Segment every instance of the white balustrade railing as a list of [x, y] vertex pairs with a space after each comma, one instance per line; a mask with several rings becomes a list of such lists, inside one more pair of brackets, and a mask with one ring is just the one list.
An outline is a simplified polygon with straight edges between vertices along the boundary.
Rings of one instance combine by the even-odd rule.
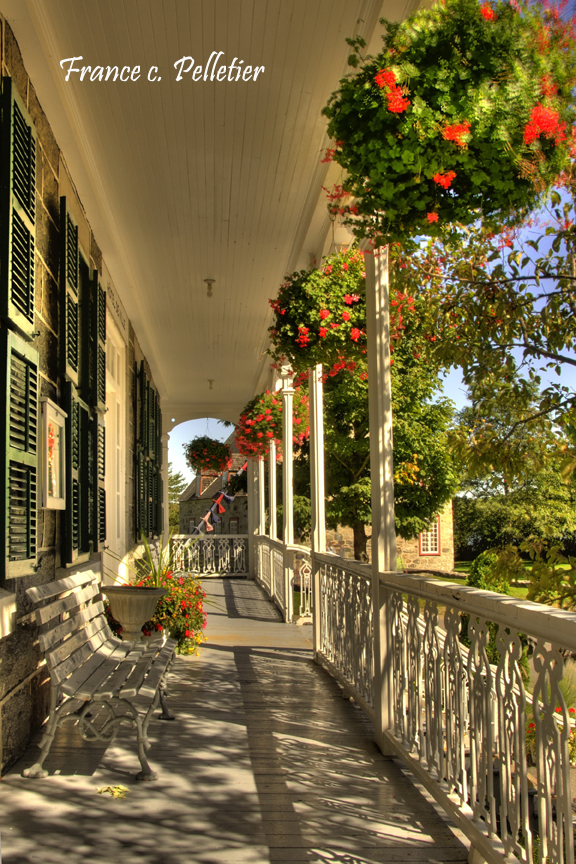
[[300, 599], [299, 614], [299, 618], [311, 618], [313, 606], [312, 599], [312, 566], [311, 553], [310, 549], [300, 546], [288, 547], [293, 550], [293, 560], [294, 588], [299, 590]]
[[[571, 803], [570, 747], [576, 746], [575, 716], [568, 711], [560, 685], [568, 653], [576, 654], [576, 614], [550, 607], [418, 575], [399, 573], [381, 573], [376, 590], [370, 566], [326, 553], [315, 553], [261, 536], [257, 538], [258, 580], [286, 616], [284, 565], [301, 591], [301, 614], [318, 614], [316, 656], [373, 720], [378, 723], [377, 704], [382, 704], [383, 729], [380, 738], [385, 749], [401, 758], [469, 838], [482, 859], [493, 864], [518, 861], [528, 864], [574, 864], [574, 830]], [[373, 615], [375, 590], [383, 613], [380, 640], [386, 652], [382, 681], [375, 674]], [[318, 569], [319, 596], [311, 600], [313, 559]]]
[[[384, 604], [386, 632], [381, 635], [388, 654], [389, 727], [383, 730], [384, 745], [401, 758], [465, 831], [486, 862], [512, 861], [572, 864], [574, 855], [573, 820], [571, 805], [569, 736], [576, 734], [560, 688], [566, 651], [576, 652], [576, 614], [513, 598], [415, 575], [392, 573], [380, 575], [380, 602]], [[320, 565], [321, 660], [375, 721], [375, 695], [372, 691], [373, 643], [371, 608], [372, 581], [370, 568], [329, 555], [317, 555]], [[532, 693], [525, 684], [522, 674], [527, 644], [531, 644]], [[468, 623], [469, 649], [461, 642], [463, 615]], [[528, 765], [531, 748], [537, 754], [536, 765]], [[529, 722], [535, 735], [535, 745], [531, 747]]]
[[280, 609], [286, 622], [292, 619], [292, 606], [286, 592], [288, 588], [292, 593], [296, 588], [300, 593], [300, 606], [298, 618], [312, 618], [312, 573], [311, 554], [308, 548], [296, 545], [284, 546], [282, 542], [261, 535], [256, 538], [257, 548], [257, 580]]
[[320, 641], [319, 652], [320, 658], [330, 671], [373, 719], [373, 686], [374, 664], [373, 654], [372, 583], [370, 567], [332, 554], [315, 554], [320, 567]]
[[173, 535], [171, 541], [174, 559], [178, 569], [203, 575], [220, 574], [248, 575], [248, 535], [219, 535], [211, 536], [186, 534], [188, 535]]
[[284, 620], [288, 620], [287, 607], [287, 600], [285, 586], [284, 551], [284, 547], [282, 543], [261, 535], [256, 538], [257, 556], [256, 554], [257, 566], [256, 578], [268, 595], [276, 604], [282, 613]]

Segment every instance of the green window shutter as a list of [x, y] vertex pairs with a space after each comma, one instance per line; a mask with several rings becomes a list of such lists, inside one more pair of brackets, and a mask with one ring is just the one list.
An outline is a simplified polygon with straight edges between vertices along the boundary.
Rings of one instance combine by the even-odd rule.
[[94, 375], [95, 389], [93, 404], [97, 411], [103, 413], [106, 407], [106, 293], [99, 281], [97, 271], [95, 271], [93, 295], [94, 307], [92, 319], [95, 350], [94, 358], [95, 362], [95, 371]]
[[5, 478], [5, 492], [2, 514], [5, 538], [2, 571], [3, 579], [32, 572], [30, 566], [36, 562], [38, 471], [38, 353], [26, 342], [15, 334], [4, 329], [0, 333], [0, 349], [4, 368], [5, 410], [1, 447], [2, 472]]
[[149, 413], [150, 389], [143, 362], [141, 362], [138, 377], [138, 396], [139, 408], [138, 419], [139, 423], [138, 436], [138, 441], [139, 447], [143, 453], [148, 454]]
[[65, 423], [66, 435], [66, 456], [65, 475], [66, 497], [65, 522], [63, 553], [63, 562], [71, 565], [78, 557], [80, 546], [81, 505], [80, 494], [80, 462], [81, 456], [80, 402], [76, 388], [69, 380], [65, 385], [65, 409], [67, 416]]
[[60, 280], [61, 312], [61, 330], [59, 343], [60, 353], [60, 366], [62, 374], [75, 385], [79, 385], [80, 357], [79, 282], [80, 284], [79, 264], [78, 226], [67, 206], [66, 198], [62, 196], [60, 212]]
[[93, 493], [93, 528], [94, 532], [92, 540], [94, 551], [100, 551], [104, 548], [106, 537], [106, 502], [105, 479], [105, 426], [101, 417], [97, 414], [93, 419], [92, 423], [94, 458]]
[[157, 395], [153, 388], [149, 387], [148, 414], [147, 454], [150, 459], [155, 462], [157, 455], [157, 448], [156, 425], [158, 405]]
[[81, 403], [80, 414], [80, 430], [81, 452], [80, 467], [81, 489], [81, 511], [82, 517], [80, 521], [80, 552], [84, 553], [92, 551], [95, 533], [94, 508], [94, 501], [95, 495], [94, 480], [96, 460], [94, 434], [94, 421], [91, 417], [86, 405]]
[[157, 478], [155, 508], [155, 523], [154, 532], [160, 536], [163, 532], [163, 481], [159, 469], [156, 474]]
[[143, 452], [138, 452], [137, 457], [136, 498], [136, 539], [139, 540], [143, 533], [147, 534], [146, 525], [146, 507], [147, 485], [146, 481], [147, 475], [147, 464]]
[[2, 120], [0, 194], [0, 256], [2, 264], [0, 270], [0, 315], [15, 325], [25, 336], [32, 336], [34, 329], [34, 296], [35, 276], [34, 269], [35, 247], [36, 169], [36, 132], [29, 116], [14, 87], [10, 78], [4, 78], [2, 93]]
[[88, 269], [81, 259], [80, 270], [80, 282], [81, 286], [80, 303], [82, 325], [81, 334], [81, 390], [86, 402], [97, 412], [104, 413], [106, 408], [106, 294], [99, 281], [98, 271], [94, 270], [91, 278], [88, 278]]

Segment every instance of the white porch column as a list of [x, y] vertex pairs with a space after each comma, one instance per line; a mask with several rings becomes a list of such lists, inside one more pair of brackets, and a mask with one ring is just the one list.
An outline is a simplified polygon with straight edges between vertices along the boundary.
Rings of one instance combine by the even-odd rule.
[[374, 706], [376, 714], [376, 742], [384, 752], [383, 731], [391, 727], [391, 690], [390, 685], [391, 655], [387, 625], [387, 607], [390, 602], [389, 592], [379, 588], [379, 572], [396, 569], [396, 542], [394, 512], [391, 385], [390, 372], [390, 342], [388, 292], [389, 288], [388, 269], [388, 247], [382, 247], [373, 254], [365, 254], [366, 271], [369, 409], [371, 485], [372, 529], [371, 548], [373, 583], [374, 669]]
[[309, 369], [310, 429], [310, 474], [312, 519], [311, 538], [313, 628], [314, 650], [314, 659], [321, 647], [321, 612], [320, 589], [320, 569], [314, 553], [326, 551], [325, 509], [324, 433], [323, 418], [323, 401], [322, 364]]
[[258, 532], [261, 536], [265, 534], [265, 522], [266, 524], [265, 509], [266, 504], [265, 497], [265, 471], [264, 458], [259, 456], [258, 463]]
[[251, 578], [255, 579], [258, 573], [257, 550], [256, 537], [259, 528], [258, 491], [257, 485], [258, 477], [255, 460], [247, 459], [247, 492], [248, 514], [248, 524], [249, 568], [249, 573]]
[[293, 399], [294, 389], [292, 385], [292, 378], [287, 374], [288, 370], [283, 369], [282, 397], [283, 403], [283, 532], [284, 552], [285, 618], [287, 622], [292, 621], [293, 613], [293, 553], [287, 550], [287, 545], [294, 545], [293, 506]]
[[271, 540], [277, 540], [277, 516], [276, 512], [277, 490], [276, 463], [276, 443], [274, 439], [271, 439], [269, 453], [269, 504], [270, 526], [269, 535]]
[[170, 536], [169, 519], [169, 493], [168, 470], [168, 451], [169, 433], [163, 433], [161, 437], [162, 445], [162, 466], [161, 470], [163, 490], [163, 521], [162, 532], [165, 544]]

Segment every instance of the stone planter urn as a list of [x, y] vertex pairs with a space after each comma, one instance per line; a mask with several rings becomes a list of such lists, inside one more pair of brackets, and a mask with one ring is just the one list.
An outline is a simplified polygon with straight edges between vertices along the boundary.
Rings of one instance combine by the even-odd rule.
[[143, 624], [153, 617], [158, 600], [166, 594], [166, 589], [142, 586], [112, 585], [101, 587], [101, 591], [108, 599], [113, 617], [118, 621], [122, 628], [121, 638], [125, 641], [140, 641], [143, 635], [141, 631]]

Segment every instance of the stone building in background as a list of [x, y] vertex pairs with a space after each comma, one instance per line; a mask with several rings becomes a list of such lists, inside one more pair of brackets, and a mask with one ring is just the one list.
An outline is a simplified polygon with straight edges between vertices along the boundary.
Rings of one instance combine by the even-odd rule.
[[[430, 571], [451, 572], [454, 568], [454, 552], [452, 502], [449, 502], [440, 513], [430, 531], [419, 534], [417, 538], [408, 541], [397, 536], [398, 569], [410, 571]], [[354, 558], [353, 530], [349, 528], [339, 527], [338, 531], [326, 531], [328, 549], [346, 558]], [[370, 555], [370, 541], [368, 540], [367, 551]]]

